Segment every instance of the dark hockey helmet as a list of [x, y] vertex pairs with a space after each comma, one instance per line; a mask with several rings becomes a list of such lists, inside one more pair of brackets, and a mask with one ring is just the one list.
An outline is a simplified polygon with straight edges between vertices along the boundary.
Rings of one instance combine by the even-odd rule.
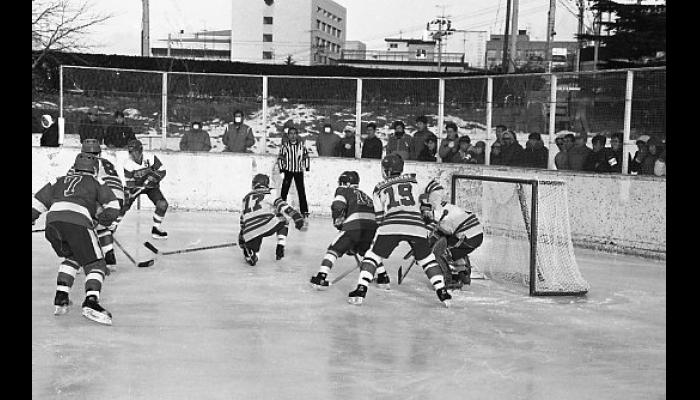
[[352, 185], [359, 185], [359, 174], [355, 171], [345, 171], [339, 176], [338, 180], [338, 184], [342, 186], [343, 185], [347, 184]]
[[397, 154], [389, 154], [382, 159], [381, 163], [383, 175], [386, 178], [393, 176], [400, 175], [403, 171], [404, 162], [401, 156]]
[[253, 189], [262, 187], [269, 188], [270, 180], [268, 176], [264, 174], [256, 174], [253, 178], [252, 183]]
[[132, 139], [134, 140], [130, 140], [127, 144], [127, 148], [128, 152], [137, 151], [142, 152], [143, 150], [143, 146], [141, 142], [137, 139]]
[[101, 153], [101, 148], [97, 140], [98, 139], [85, 139], [82, 143], [81, 152], [86, 153], [96, 154], [96, 155]]
[[73, 167], [74, 171], [79, 171], [88, 172], [94, 174], [97, 172], [98, 165], [98, 161], [96, 156], [90, 153], [86, 153], [80, 152], [76, 157]]

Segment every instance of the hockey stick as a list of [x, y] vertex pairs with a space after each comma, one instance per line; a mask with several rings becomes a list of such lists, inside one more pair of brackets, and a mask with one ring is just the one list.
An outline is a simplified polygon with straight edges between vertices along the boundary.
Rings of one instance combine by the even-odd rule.
[[[399, 267], [398, 272], [398, 284], [400, 285], [405, 278], [412, 267], [416, 262], [415, 256], [413, 260], [409, 266], [404, 274], [402, 274], [402, 266]], [[442, 216], [436, 224], [429, 236], [431, 236], [435, 233], [438, 228], [439, 224], [445, 217], [448, 213], [448, 210], [443, 210]], [[408, 259], [414, 253], [412, 248], [404, 257], [404, 259]]]
[[112, 236], [114, 244], [118, 245], [117, 246], [127, 257], [134, 265], [138, 265], [134, 258], [130, 255], [118, 241], [114, 236]]
[[32, 233], [44, 232], [45, 231], [45, 227], [44, 229], [32, 230]]
[[398, 284], [400, 285], [405, 278], [408, 273], [414, 264], [416, 264], [416, 259], [414, 258], [404, 274], [402, 274], [402, 269], [401, 265], [399, 268], [398, 275]]
[[[186, 249], [178, 250], [171, 251], [161, 252], [154, 246], [148, 242], [144, 242], [144, 246], [153, 252], [158, 256], [164, 256], [169, 255], [186, 253], [206, 250], [220, 248], [231, 247], [239, 245], [237, 242], [226, 243], [217, 245], [206, 246]], [[138, 267], [149, 267], [154, 265], [155, 259], [151, 259], [137, 264]]]
[[356, 266], [348, 270], [337, 277], [331, 282], [331, 284], [335, 284], [341, 280], [353, 271], [361, 266], [361, 262], [358, 257], [357, 254], [354, 254], [355, 259], [357, 264]]

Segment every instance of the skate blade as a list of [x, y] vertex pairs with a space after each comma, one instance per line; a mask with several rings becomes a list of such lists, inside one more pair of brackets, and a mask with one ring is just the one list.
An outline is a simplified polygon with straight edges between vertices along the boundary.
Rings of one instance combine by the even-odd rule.
[[445, 300], [441, 302], [445, 308], [450, 308], [451, 306], [451, 300]]
[[383, 289], [387, 291], [391, 290], [390, 285], [391, 284], [377, 284], [377, 287], [381, 289]]
[[155, 239], [163, 240], [168, 238], [167, 236], [163, 236], [153, 235], [151, 236]]
[[86, 307], [82, 311], [82, 315], [88, 319], [101, 324], [108, 325], [112, 325], [112, 318], [107, 315]]
[[361, 297], [352, 297], [348, 298], [348, 303], [354, 305], [360, 305], [362, 304], [364, 299]]
[[470, 279], [475, 279], [486, 280], [488, 279], [484, 273], [472, 271], [470, 275]]
[[67, 314], [69, 311], [69, 306], [55, 306], [55, 308], [54, 315], [58, 316]]
[[329, 289], [330, 285], [328, 286], [324, 286], [311, 283], [312, 284], [310, 284], [312, 288], [318, 291], [325, 291]]

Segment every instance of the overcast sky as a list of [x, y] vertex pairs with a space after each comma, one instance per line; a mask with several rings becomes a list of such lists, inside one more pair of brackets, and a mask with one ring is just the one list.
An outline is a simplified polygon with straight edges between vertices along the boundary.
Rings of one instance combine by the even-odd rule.
[[[347, 9], [347, 31], [346, 40], [360, 40], [366, 43], [368, 49], [384, 49], [384, 37], [420, 37], [428, 21], [444, 12], [451, 18], [456, 29], [487, 31], [492, 34], [503, 32], [507, 0], [335, 0]], [[150, 0], [150, 37], [152, 45], [165, 38], [169, 32], [186, 31], [230, 29], [231, 13], [236, 1], [261, 1], [257, 0]], [[96, 11], [114, 14], [113, 18], [93, 30], [90, 39], [95, 46], [91, 52], [113, 54], [140, 55], [141, 0], [92, 0]], [[528, 29], [531, 39], [544, 40], [547, 21], [548, 0], [519, 0], [519, 29]], [[572, 40], [577, 27], [575, 0], [557, 0], [555, 32], [555, 40]], [[590, 23], [590, 16], [586, 17], [586, 24]]]

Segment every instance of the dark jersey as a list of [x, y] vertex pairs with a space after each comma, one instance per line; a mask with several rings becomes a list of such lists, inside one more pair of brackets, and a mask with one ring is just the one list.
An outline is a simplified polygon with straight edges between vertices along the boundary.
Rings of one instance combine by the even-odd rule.
[[32, 207], [40, 212], [48, 211], [46, 218], [46, 224], [56, 221], [62, 221], [87, 227], [93, 229], [93, 221], [96, 217], [98, 206], [102, 206], [105, 210], [111, 207], [115, 212], [119, 210], [119, 205], [113, 192], [105, 183], [92, 175], [78, 172], [57, 178], [51, 183], [46, 184], [34, 197]]
[[331, 206], [332, 216], [334, 220], [340, 217], [344, 217], [343, 224], [341, 230], [346, 231], [361, 229], [377, 229], [372, 199], [358, 188], [351, 186], [340, 186], [336, 189], [334, 199]]

